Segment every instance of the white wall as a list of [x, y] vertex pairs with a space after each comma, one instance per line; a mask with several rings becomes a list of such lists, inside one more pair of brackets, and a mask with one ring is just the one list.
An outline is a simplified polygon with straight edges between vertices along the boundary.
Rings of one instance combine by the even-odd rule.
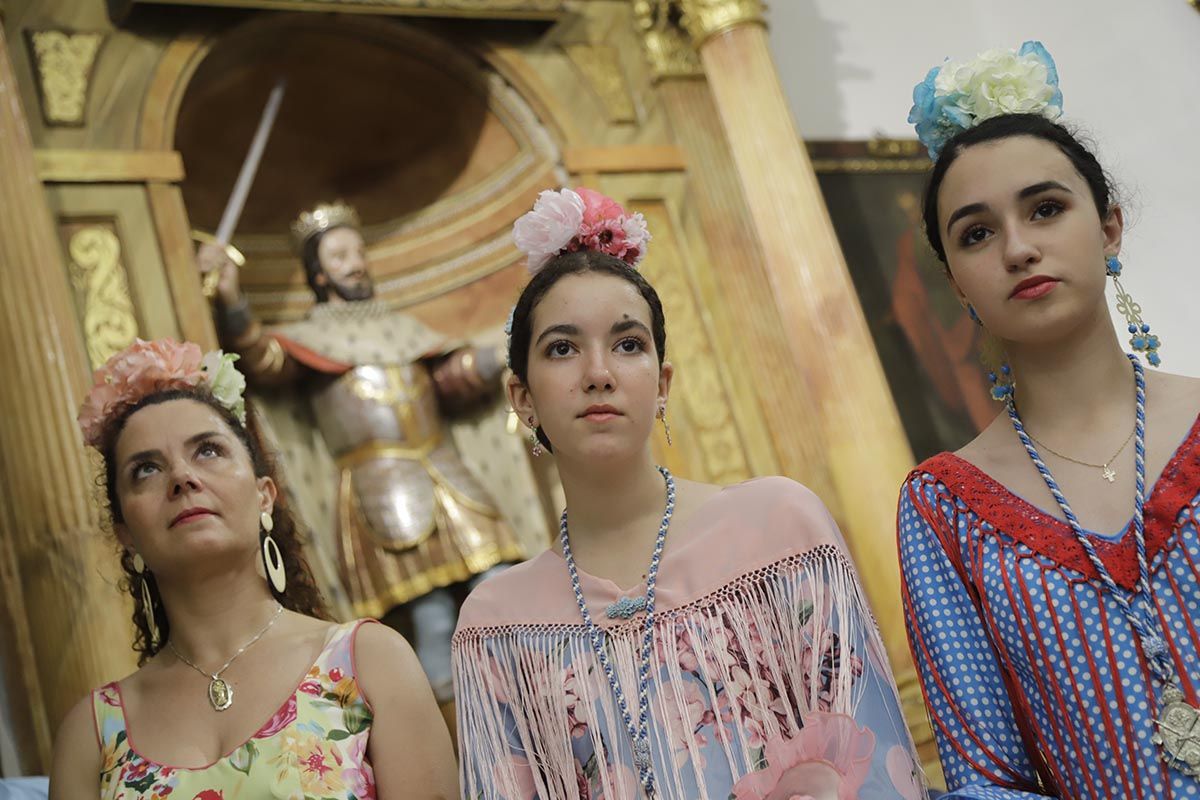
[[1127, 233], [1122, 253], [1124, 283], [1163, 342], [1164, 369], [1200, 377], [1200, 336], [1195, 331], [1200, 318], [1200, 161], [1200, 12], [1185, 0], [1005, 0], [910, 0], [900, 4], [875, 0], [774, 0], [769, 6], [772, 46], [801, 136], [816, 139], [865, 139], [874, 136], [913, 137], [906, 122], [913, 86], [942, 58], [967, 58], [989, 47], [1016, 47], [1028, 39], [1041, 39], [1058, 63], [1066, 120], [1083, 128], [1098, 145], [1098, 156], [1122, 186], [1127, 212]]

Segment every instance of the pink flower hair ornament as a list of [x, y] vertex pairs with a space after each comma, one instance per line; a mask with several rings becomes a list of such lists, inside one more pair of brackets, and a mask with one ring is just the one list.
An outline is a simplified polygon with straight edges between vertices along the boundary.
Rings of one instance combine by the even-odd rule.
[[113, 356], [93, 374], [93, 385], [82, 405], [77, 419], [86, 445], [100, 450], [107, 425], [111, 420], [150, 395], [170, 390], [194, 388], [204, 383], [216, 400], [233, 414], [241, 424], [245, 425], [245, 407], [243, 395], [246, 386], [245, 379], [232, 364], [239, 356], [216, 350], [204, 355], [196, 344], [189, 342], [179, 343], [172, 339], [149, 341], [137, 339], [133, 344]]
[[562, 253], [583, 250], [592, 250], [608, 254], [636, 268], [644, 256], [651, 236], [641, 213], [630, 214], [616, 201], [596, 191], [581, 187], [577, 189], [563, 188], [557, 191], [548, 190], [540, 193], [532, 210], [518, 219], [513, 228], [514, 244], [526, 255], [529, 272], [535, 275], [552, 258]]

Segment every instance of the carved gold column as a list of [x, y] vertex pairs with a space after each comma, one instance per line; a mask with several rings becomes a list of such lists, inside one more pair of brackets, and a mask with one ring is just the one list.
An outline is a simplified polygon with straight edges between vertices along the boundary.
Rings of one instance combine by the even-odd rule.
[[[133, 667], [128, 607], [111, 584], [115, 573], [113, 547], [100, 529], [97, 505], [96, 470], [86, 455], [74, 419], [88, 381], [89, 365], [74, 317], [67, 273], [43, 190], [36, 173], [33, 148], [2, 26], [0, 30], [0, 218], [0, 360], [5, 374], [0, 386], [0, 485], [0, 534], [9, 545], [0, 551], [17, 564], [5, 564], [4, 574], [17, 573], [36, 674], [29, 679], [39, 686], [45, 709], [34, 709], [32, 717], [55, 729], [67, 710], [97, 684], [122, 676]], [[45, 730], [34, 732], [44, 742]], [[6, 671], [20, 665], [6, 663]]]
[[796, 132], [768, 46], [763, 3], [758, 0], [679, 0], [683, 23], [701, 57], [710, 91], [723, 127], [761, 258], [770, 302], [778, 316], [794, 367], [791, 373], [801, 378], [785, 396], [806, 398], [795, 414], [812, 414], [808, 430], [834, 492], [824, 497], [843, 524], [863, 582], [869, 593], [896, 676], [909, 722], [928, 762], [932, 759], [932, 739], [906, 641], [900, 596], [895, 529], [897, 490], [914, 462], [809, 159]]
[[[835, 515], [840, 515], [837, 498], [824, 463], [820, 442], [810, 434], [815, 407], [808, 395], [794, 391], [805, 380], [796, 367], [784, 327], [776, 310], [762, 252], [748, 213], [740, 182], [700, 61], [685, 32], [673, 24], [672, 5], [664, 0], [635, 0], [634, 9], [654, 78], [675, 138], [686, 155], [689, 183], [696, 189], [688, 195], [702, 221], [705, 239], [714, 265], [713, 278], [725, 301], [711, 310], [719, 326], [723, 317], [729, 317], [727, 330], [718, 330], [719, 338], [731, 339], [738, 351], [724, 353], [727, 363], [739, 365], [734, 384], [752, 389], [770, 435], [770, 459], [756, 458], [756, 473], [779, 471], [807, 485], [827, 500]], [[754, 313], [738, 313], [744, 309], [754, 309]]]

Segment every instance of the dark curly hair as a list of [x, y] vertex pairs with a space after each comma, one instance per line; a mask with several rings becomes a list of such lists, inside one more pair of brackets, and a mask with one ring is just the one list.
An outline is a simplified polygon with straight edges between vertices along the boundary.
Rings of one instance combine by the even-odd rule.
[[1107, 219], [1114, 201], [1115, 190], [1113, 182], [1089, 147], [1082, 142], [1079, 136], [1060, 124], [1037, 114], [1008, 114], [991, 118], [956, 135], [947, 142], [929, 176], [923, 199], [923, 219], [926, 236], [932, 248], [944, 264], [947, 260], [938, 221], [938, 192], [948, 170], [962, 152], [973, 145], [1018, 136], [1029, 136], [1049, 142], [1059, 149], [1087, 184], [1101, 221]]
[[[615, 276], [633, 285], [648, 304], [651, 314], [651, 331], [660, 366], [665, 360], [667, 338], [664, 313], [661, 301], [655, 289], [639, 271], [616, 257], [594, 250], [580, 250], [560, 254], [550, 259], [533, 277], [523, 290], [513, 311], [510, 343], [509, 366], [520, 381], [527, 384], [529, 354], [532, 338], [532, 313], [542, 299], [555, 284], [565, 276], [586, 273], [595, 273]], [[551, 444], [540, 425], [535, 432], [543, 446], [552, 451]]]
[[[113, 419], [105, 430], [100, 450], [103, 459], [106, 497], [112, 522], [121, 524], [124, 520], [116, 489], [117, 469], [115, 454], [116, 443], [131, 416], [142, 408], [179, 399], [191, 400], [208, 406], [222, 418], [248, 452], [256, 477], [269, 477], [279, 484], [273, 459], [269, 455], [252, 412], [248, 408], [245, 426], [204, 387], [170, 389], [148, 395]], [[323, 619], [331, 619], [303, 552], [297, 524], [286, 503], [285, 495], [281, 490], [271, 513], [274, 523], [271, 535], [279, 547], [286, 574], [286, 591], [280, 595], [267, 583], [272, 595], [288, 610]], [[133, 598], [134, 649], [139, 655], [139, 666], [160, 651], [170, 634], [169, 620], [162, 603], [155, 576], [147, 569], [144, 575], [134, 570], [134, 555], [122, 547], [120, 562], [125, 575], [119, 586]], [[160, 640], [155, 646], [147, 623], [140, 583], [141, 579], [147, 582]]]

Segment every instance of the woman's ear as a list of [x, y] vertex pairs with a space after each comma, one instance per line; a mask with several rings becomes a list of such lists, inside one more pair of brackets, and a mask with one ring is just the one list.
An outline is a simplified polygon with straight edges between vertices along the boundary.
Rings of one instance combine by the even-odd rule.
[[671, 362], [665, 361], [660, 370], [658, 397], [659, 408], [665, 406], [668, 401], [674, 374], [674, 368]]
[[1122, 209], [1118, 204], [1111, 208], [1107, 217], [1102, 223], [1102, 229], [1104, 237], [1104, 254], [1106, 258], [1118, 255], [1122, 246], [1124, 222]]
[[273, 509], [277, 496], [277, 486], [271, 477], [262, 477], [257, 479], [260, 511], [265, 512], [269, 512]]
[[509, 403], [522, 422], [532, 428], [537, 424], [530, 424], [531, 417], [536, 423], [537, 413], [528, 387], [514, 374], [510, 374], [505, 387]]

